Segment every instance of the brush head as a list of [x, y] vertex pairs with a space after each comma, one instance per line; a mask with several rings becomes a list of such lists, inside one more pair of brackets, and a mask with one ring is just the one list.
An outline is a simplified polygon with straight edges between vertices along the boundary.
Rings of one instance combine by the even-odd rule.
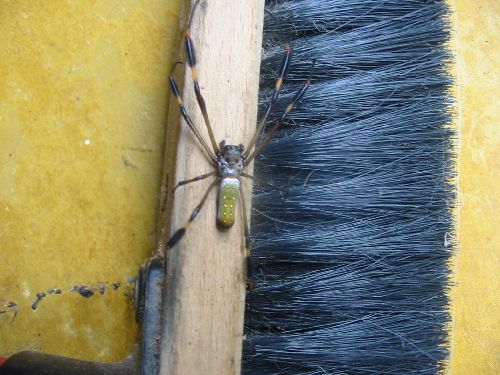
[[316, 60], [310, 87], [288, 120], [255, 163], [256, 176], [287, 188], [287, 194], [255, 186], [252, 221], [254, 278], [256, 287], [251, 294], [252, 302], [249, 306], [243, 370], [244, 374], [397, 374], [408, 373], [425, 374], [438, 372], [447, 357], [448, 301], [448, 262], [454, 248], [452, 211], [455, 200], [453, 180], [455, 132], [449, 125], [451, 118], [449, 88], [452, 83], [447, 70], [451, 55], [446, 47], [449, 38], [448, 9], [444, 1], [348, 0], [296, 0], [267, 2], [260, 100], [262, 113], [271, 99], [284, 42], [291, 43], [294, 53], [280, 99], [270, 117], [270, 121], [279, 118], [295, 93], [311, 73], [311, 60]]

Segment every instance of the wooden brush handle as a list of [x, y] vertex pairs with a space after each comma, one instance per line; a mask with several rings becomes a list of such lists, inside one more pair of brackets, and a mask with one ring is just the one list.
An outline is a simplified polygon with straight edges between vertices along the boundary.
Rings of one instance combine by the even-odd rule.
[[[166, 296], [165, 300], [161, 360], [161, 374], [175, 375], [214, 374], [239, 374], [240, 370], [245, 294], [243, 221], [238, 206], [236, 224], [227, 231], [218, 230], [215, 223], [217, 189], [212, 189], [204, 207], [177, 246], [168, 251]], [[201, 0], [192, 20], [191, 30], [197, 61], [198, 78], [215, 136], [216, 141], [226, 140], [226, 144], [247, 144], [251, 138], [256, 126], [258, 89], [264, 7], [264, 0]], [[181, 119], [176, 165], [176, 181], [188, 179], [211, 171], [213, 167], [209, 163], [197, 141]], [[179, 188], [175, 193], [171, 228], [176, 229], [183, 225], [214, 178], [208, 178]], [[209, 145], [210, 143], [193, 88], [190, 69], [186, 66], [184, 77], [183, 101], [194, 123]], [[243, 181], [247, 200], [251, 197], [251, 187], [248, 181]], [[170, 113], [180, 113], [174, 104]], [[251, 174], [251, 168], [247, 167], [246, 172]]]

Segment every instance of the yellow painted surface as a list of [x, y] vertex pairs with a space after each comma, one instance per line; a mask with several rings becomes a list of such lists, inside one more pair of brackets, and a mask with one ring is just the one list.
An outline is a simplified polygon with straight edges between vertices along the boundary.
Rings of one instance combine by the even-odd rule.
[[[136, 329], [132, 301], [123, 293], [132, 286], [128, 279], [136, 275], [140, 265], [152, 249], [157, 211], [167, 105], [167, 75], [178, 44], [178, 0], [79, 0], [30, 1], [0, 1], [0, 252], [1, 256], [0, 295], [0, 311], [13, 310], [6, 306], [12, 301], [19, 305], [16, 320], [12, 312], [0, 314], [0, 355], [8, 355], [24, 349], [32, 349], [80, 358], [107, 361], [120, 359], [129, 352], [136, 336]], [[106, 292], [86, 298], [68, 290], [74, 285], [84, 284], [97, 287], [106, 282]], [[37, 293], [59, 287], [65, 293], [44, 298], [35, 311], [31, 307]], [[113, 281], [122, 283], [116, 291], [112, 286]]]
[[498, 212], [500, 208], [500, 118], [498, 106], [500, 95], [500, 42], [498, 38], [500, 10], [500, 3], [496, 0], [455, 0], [455, 31], [458, 113], [458, 124], [460, 133], [459, 174], [459, 186], [460, 200], [458, 224], [460, 251], [456, 259], [453, 279], [457, 284], [452, 293], [453, 302], [452, 306], [453, 318], [451, 372], [455, 375], [486, 375], [500, 374], [500, 285], [499, 281], [500, 269], [500, 216]]

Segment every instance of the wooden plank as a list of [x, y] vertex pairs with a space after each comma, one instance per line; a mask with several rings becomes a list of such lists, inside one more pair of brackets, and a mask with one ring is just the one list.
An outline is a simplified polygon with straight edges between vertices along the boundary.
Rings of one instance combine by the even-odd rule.
[[[217, 189], [212, 189], [204, 207], [179, 244], [168, 253], [167, 277], [161, 362], [161, 373], [170, 375], [201, 374], [239, 374], [240, 370], [245, 293], [244, 272], [244, 244], [242, 219], [240, 214], [234, 226], [226, 231], [217, 230], [215, 221]], [[199, 80], [217, 142], [224, 140], [229, 144], [248, 144], [256, 125], [256, 119], [264, 1], [260, 0], [233, 1], [229, 0], [202, 0], [198, 6], [192, 22], [191, 33], [196, 51]], [[177, 147], [176, 182], [209, 172], [212, 168], [186, 124], [182, 123]], [[172, 228], [178, 228], [186, 221], [213, 179], [209, 178], [180, 188], [176, 191], [173, 207]], [[190, 72], [188, 68], [184, 74], [185, 81], [183, 99], [188, 112], [208, 143], [210, 143], [193, 90]], [[250, 206], [251, 188], [248, 181], [242, 181], [246, 190], [247, 206]]]

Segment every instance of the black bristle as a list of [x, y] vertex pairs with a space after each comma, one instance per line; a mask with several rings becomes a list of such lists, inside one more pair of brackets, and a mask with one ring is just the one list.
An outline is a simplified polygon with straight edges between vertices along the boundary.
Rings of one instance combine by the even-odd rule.
[[316, 60], [310, 88], [287, 121], [255, 163], [255, 176], [288, 188], [285, 193], [255, 186], [252, 219], [254, 288], [247, 315], [247, 331], [243, 361], [243, 374], [434, 374], [442, 370], [448, 354], [449, 311], [447, 294], [449, 286], [449, 259], [453, 252], [454, 162], [455, 133], [451, 126], [449, 61], [449, 9], [444, 1], [418, 0], [281, 0], [267, 2], [266, 10], [260, 105], [262, 112], [270, 100], [285, 41], [292, 45], [294, 52], [285, 87], [270, 121], [277, 118], [309, 75], [312, 60]]

